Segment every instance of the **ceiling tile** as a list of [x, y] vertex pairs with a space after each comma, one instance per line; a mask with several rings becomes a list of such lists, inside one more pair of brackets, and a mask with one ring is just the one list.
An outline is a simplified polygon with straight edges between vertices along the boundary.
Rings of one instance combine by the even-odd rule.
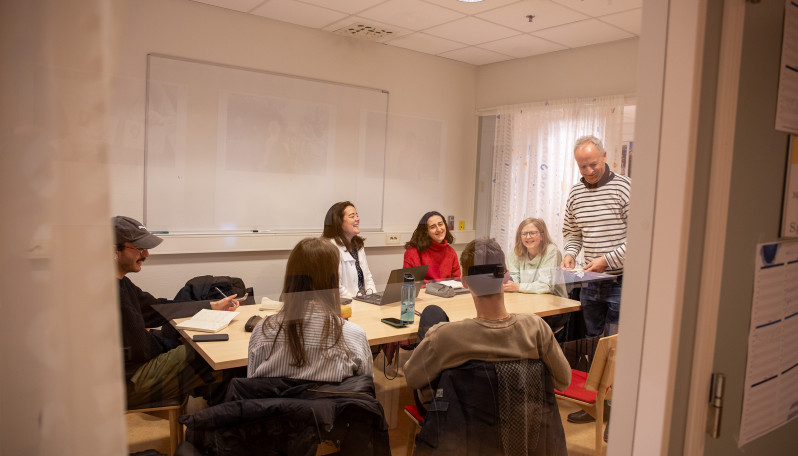
[[432, 3], [453, 10], [469, 15], [473, 15], [510, 4], [518, 2], [520, 0], [490, 0], [478, 2], [465, 2], [454, 0], [423, 0], [428, 3]]
[[252, 14], [308, 27], [317, 28], [323, 27], [331, 23], [345, 18], [347, 15], [343, 13], [302, 3], [292, 0], [271, 0], [252, 11]]
[[422, 2], [418, 0], [390, 0], [360, 13], [359, 16], [416, 31], [422, 30], [431, 27], [463, 17], [463, 14], [431, 4]]
[[248, 12], [265, 1], [268, 0], [192, 0], [196, 2], [207, 4], [233, 10], [244, 12]]
[[532, 35], [572, 48], [608, 42], [633, 37], [631, 33], [622, 30], [594, 19], [587, 20], [543, 30], [532, 33]]
[[596, 17], [611, 14], [636, 8], [641, 8], [643, 0], [551, 0], [554, 2], [589, 15]]
[[366, 9], [374, 6], [385, 1], [386, 0], [304, 0], [298, 0], [304, 3], [312, 4], [318, 6], [343, 12], [350, 14], [356, 14]]
[[[511, 5], [499, 8], [477, 15], [477, 17], [510, 27], [523, 32], [531, 32], [590, 18], [585, 15], [547, 0], [527, 0], [515, 3]], [[534, 19], [530, 22], [526, 15], [535, 15]]]
[[391, 40], [388, 44], [429, 54], [436, 55], [445, 52], [466, 47], [465, 44], [452, 41], [423, 33], [424, 32], [418, 32], [410, 35]]
[[504, 55], [487, 50], [474, 47], [468, 47], [462, 49], [446, 52], [438, 55], [439, 56], [475, 65], [489, 64], [512, 59], [512, 57]]
[[566, 47], [543, 39], [524, 34], [480, 45], [479, 47], [517, 58], [521, 58], [567, 49]]
[[[253, 14], [302, 26], [333, 32], [360, 24], [392, 32], [357, 37], [430, 54], [443, 56], [477, 65], [628, 38], [641, 33], [642, 0], [487, 0], [477, 3], [467, 3], [454, 0], [191, 0], [195, 2]], [[526, 15], [535, 15], [530, 23]]]
[[479, 19], [471, 17], [467, 17], [425, 30], [426, 33], [455, 41], [462, 42], [469, 44], [474, 45], [509, 37], [520, 33], [517, 31]]
[[601, 17], [598, 19], [604, 22], [608, 23], [624, 30], [639, 36], [641, 33], [642, 8], [638, 8], [633, 10]]

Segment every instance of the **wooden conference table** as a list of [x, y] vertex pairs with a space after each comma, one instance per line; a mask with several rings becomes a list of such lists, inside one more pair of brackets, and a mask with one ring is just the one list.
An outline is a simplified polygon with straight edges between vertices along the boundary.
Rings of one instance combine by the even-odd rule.
[[[215, 371], [247, 365], [250, 334], [244, 328], [246, 321], [253, 315], [266, 316], [277, 312], [273, 310], [263, 311], [260, 304], [239, 307], [238, 314], [227, 328], [217, 332], [229, 334], [229, 340], [220, 342], [194, 342], [191, 337], [196, 334], [208, 334], [196, 331], [178, 330], [185, 339], [208, 363]], [[399, 318], [400, 310], [400, 303], [396, 303], [380, 306], [352, 300], [352, 315], [349, 320], [364, 328], [370, 345], [376, 345], [404, 340], [415, 340], [418, 327], [418, 316], [415, 317], [415, 323], [403, 328], [396, 328], [383, 323], [379, 319], [392, 317]], [[510, 313], [534, 313], [542, 317], [580, 310], [580, 302], [548, 294], [505, 293], [505, 306]], [[428, 305], [437, 305], [445, 310], [452, 322], [476, 317], [476, 311], [470, 292], [447, 298], [426, 294], [423, 290], [416, 299], [416, 310], [420, 312]], [[189, 318], [182, 318], [171, 321], [173, 325]]]

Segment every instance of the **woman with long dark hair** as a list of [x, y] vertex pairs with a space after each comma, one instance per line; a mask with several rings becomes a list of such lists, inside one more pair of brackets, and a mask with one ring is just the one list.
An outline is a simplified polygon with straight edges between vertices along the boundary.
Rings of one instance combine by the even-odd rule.
[[349, 298], [357, 295], [358, 291], [368, 293], [377, 292], [366, 258], [363, 238], [359, 235], [360, 231], [359, 227], [360, 219], [355, 207], [349, 200], [332, 204], [325, 217], [323, 235], [339, 249], [340, 255], [339, 277], [340, 275], [339, 292], [342, 297]]
[[403, 267], [405, 268], [423, 265], [429, 265], [425, 277], [425, 281], [436, 281], [448, 279], [459, 279], [461, 275], [457, 254], [450, 244], [453, 243], [454, 239], [442, 215], [436, 211], [430, 211], [423, 215], [410, 239], [405, 245], [405, 249]]
[[307, 238], [299, 242], [289, 255], [283, 287], [283, 305], [279, 312], [262, 320], [254, 329], [249, 343], [247, 377], [281, 377], [316, 381], [339, 382], [346, 378], [357, 375], [373, 375], [373, 359], [364, 328], [341, 318], [341, 300], [338, 291], [338, 275], [339, 251], [325, 239]]

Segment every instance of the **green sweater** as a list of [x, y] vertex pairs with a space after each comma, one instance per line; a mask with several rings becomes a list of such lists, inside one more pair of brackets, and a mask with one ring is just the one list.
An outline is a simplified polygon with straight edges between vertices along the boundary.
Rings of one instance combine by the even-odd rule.
[[542, 256], [538, 255], [531, 259], [527, 257], [519, 258], [513, 251], [507, 257], [507, 264], [510, 275], [514, 282], [519, 283], [520, 291], [526, 293], [544, 294], [548, 293], [567, 298], [567, 294], [562, 273], [559, 267], [562, 260], [562, 255], [554, 244], [549, 244]]

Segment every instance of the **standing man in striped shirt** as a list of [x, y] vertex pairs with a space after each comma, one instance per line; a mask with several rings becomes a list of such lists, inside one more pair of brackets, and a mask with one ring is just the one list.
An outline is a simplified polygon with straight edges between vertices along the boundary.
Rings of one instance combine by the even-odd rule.
[[579, 183], [572, 187], [566, 205], [563, 227], [565, 257], [560, 266], [571, 269], [575, 268], [575, 258], [583, 248], [586, 265], [583, 270], [612, 274], [618, 277], [616, 281], [591, 282], [581, 289], [580, 298], [588, 337], [617, 334], [618, 328], [623, 268], [625, 257], [627, 229], [627, 218], [629, 209], [631, 180], [627, 177], [613, 173], [606, 163], [606, 153], [600, 140], [593, 136], [585, 136], [577, 139], [574, 149], [574, 157], [582, 176]]

